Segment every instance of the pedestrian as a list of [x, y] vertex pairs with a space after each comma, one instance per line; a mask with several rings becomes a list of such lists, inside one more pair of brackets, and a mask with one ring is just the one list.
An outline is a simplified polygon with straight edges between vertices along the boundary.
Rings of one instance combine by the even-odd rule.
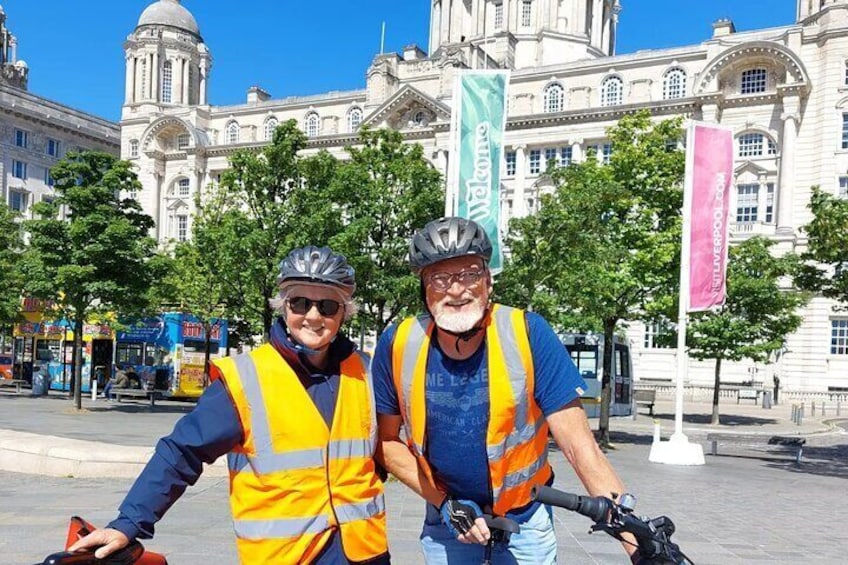
[[[488, 265], [493, 249], [486, 232], [474, 221], [451, 217], [434, 220], [415, 233], [408, 248], [411, 267], [417, 273], [426, 314], [389, 327], [378, 340], [373, 362], [380, 443], [377, 455], [387, 470], [426, 500], [426, 515], [420, 540], [426, 564], [481, 563], [491, 533], [481, 517], [482, 510], [518, 521], [522, 531], [493, 548], [493, 563], [546, 564], [556, 562], [556, 543], [551, 508], [531, 501], [532, 486], [553, 483], [553, 471], [547, 460], [549, 431], [591, 496], [625, 492], [621, 481], [595, 442], [579, 398], [586, 386], [564, 346], [542, 316], [491, 302], [492, 280]], [[625, 546], [629, 554], [636, 548]]]
[[112, 393], [112, 388], [125, 388], [129, 387], [130, 380], [123, 364], [117, 364], [114, 376], [108, 380], [103, 390], [104, 399], [111, 400], [116, 397]]
[[216, 360], [212, 383], [200, 398], [197, 407], [177, 423], [171, 435], [159, 441], [156, 452], [123, 501], [118, 518], [105, 529], [95, 531], [72, 546], [71, 551], [102, 546], [95, 552], [99, 559], [125, 546], [131, 539], [153, 537], [155, 523], [199, 476], [203, 467], [226, 453], [230, 472], [231, 507], [240, 562], [246, 564], [288, 564], [389, 563], [382, 482], [375, 469], [376, 427], [372, 384], [367, 368], [368, 360], [338, 329], [357, 311], [352, 296], [355, 288], [354, 271], [345, 258], [326, 247], [308, 247], [293, 250], [280, 264], [278, 297], [270, 302], [279, 317], [271, 330], [270, 342], [244, 355]]

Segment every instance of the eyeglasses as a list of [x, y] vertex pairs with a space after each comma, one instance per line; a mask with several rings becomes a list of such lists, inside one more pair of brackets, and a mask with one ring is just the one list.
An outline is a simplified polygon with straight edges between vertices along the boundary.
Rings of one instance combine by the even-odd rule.
[[306, 315], [311, 309], [315, 305], [320, 315], [327, 317], [336, 315], [342, 305], [337, 301], [329, 299], [314, 300], [304, 297], [295, 297], [287, 299], [288, 304], [292, 312], [297, 315]]
[[460, 271], [459, 273], [453, 273], [441, 272], [432, 274], [428, 279], [428, 283], [434, 290], [442, 292], [446, 291], [452, 286], [455, 281], [467, 288], [471, 288], [478, 284], [486, 271], [479, 269], [473, 270]]

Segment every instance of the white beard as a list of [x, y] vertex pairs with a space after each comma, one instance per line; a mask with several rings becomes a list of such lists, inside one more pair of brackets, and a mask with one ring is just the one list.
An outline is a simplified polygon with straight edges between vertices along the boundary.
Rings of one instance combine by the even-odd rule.
[[437, 326], [441, 329], [455, 333], [462, 333], [471, 330], [483, 317], [485, 310], [483, 305], [476, 301], [473, 304], [473, 309], [461, 312], [446, 312], [446, 307], [441, 305], [436, 308], [434, 312], [434, 319]]

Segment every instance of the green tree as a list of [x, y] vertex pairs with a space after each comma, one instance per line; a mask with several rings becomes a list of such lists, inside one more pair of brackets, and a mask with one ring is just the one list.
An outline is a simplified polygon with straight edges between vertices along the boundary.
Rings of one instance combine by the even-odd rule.
[[678, 280], [684, 155], [675, 148], [682, 136], [679, 118], [654, 124], [646, 111], [624, 118], [607, 132], [613, 151], [609, 164], [599, 163], [592, 151], [584, 162], [548, 170], [555, 186], [554, 193], [543, 197], [540, 210], [533, 218], [511, 223], [510, 245], [512, 256], [505, 269], [503, 281], [513, 283], [511, 290], [498, 286], [501, 293], [525, 293], [531, 307], [549, 313], [557, 307], [562, 314], [552, 314], [554, 319], [567, 323], [600, 324], [604, 337], [601, 408], [598, 439], [602, 446], [609, 446], [609, 422], [614, 335], [621, 321], [648, 317], [668, 301], [666, 296], [673, 293]]
[[808, 235], [808, 246], [801, 256], [803, 265], [799, 272], [798, 283], [804, 289], [819, 293], [840, 303], [841, 308], [848, 308], [848, 247], [845, 242], [848, 241], [848, 199], [837, 198], [814, 187], [809, 207], [813, 214], [813, 220], [801, 229]]
[[781, 289], [781, 281], [787, 279], [796, 269], [798, 258], [791, 254], [778, 257], [772, 255], [771, 248], [774, 243], [760, 237], [754, 237], [732, 247], [728, 264], [726, 304], [715, 310], [692, 314], [687, 330], [687, 342], [691, 356], [698, 360], [715, 359], [715, 379], [712, 416], [712, 424], [719, 424], [719, 403], [722, 360], [739, 361], [746, 358], [758, 362], [765, 362], [783, 346], [786, 337], [800, 326], [803, 318], [796, 312], [806, 301], [805, 295], [793, 288]]
[[21, 235], [21, 227], [17, 214], [4, 203], [0, 203], [0, 353], [5, 352], [5, 341], [7, 334], [11, 335], [11, 327], [19, 315], [23, 285], [23, 280], [20, 268], [20, 260], [23, 249]]
[[326, 245], [332, 235], [341, 231], [341, 213], [331, 192], [337, 161], [325, 151], [306, 158], [298, 154], [306, 148], [307, 140], [294, 120], [288, 120], [275, 130], [271, 144], [259, 150], [240, 150], [230, 157], [231, 168], [223, 173], [219, 186], [215, 187], [205, 196], [195, 220], [193, 236], [204, 263], [216, 274], [232, 316], [249, 322], [255, 331], [261, 331], [267, 339], [275, 316], [267, 301], [277, 293], [276, 277], [279, 262], [292, 248], [308, 244]]
[[[54, 301], [58, 312], [74, 324], [75, 353], [82, 348], [83, 322], [96, 315], [140, 313], [145, 307], [152, 274], [149, 262], [154, 253], [155, 243], [147, 234], [154, 224], [152, 219], [143, 213], [136, 200], [119, 198], [121, 191], [139, 191], [141, 186], [130, 164], [106, 153], [92, 151], [79, 153], [69, 152], [51, 171], [57, 198], [52, 202], [41, 202], [34, 207], [35, 219], [25, 222], [25, 227], [30, 235], [30, 245], [24, 260], [27, 291], [36, 297]], [[77, 410], [81, 408], [81, 362], [74, 365], [74, 399]]]
[[335, 181], [336, 193], [341, 197], [346, 223], [344, 230], [331, 240], [333, 247], [347, 256], [357, 273], [357, 299], [362, 307], [360, 313], [361, 329], [370, 328], [378, 335], [400, 315], [420, 309], [419, 281], [410, 270], [407, 260], [409, 240], [414, 230], [443, 214], [445, 196], [441, 174], [424, 158], [421, 144], [405, 144], [402, 135], [394, 130], [362, 130], [360, 146], [346, 148], [350, 158], [339, 165]]

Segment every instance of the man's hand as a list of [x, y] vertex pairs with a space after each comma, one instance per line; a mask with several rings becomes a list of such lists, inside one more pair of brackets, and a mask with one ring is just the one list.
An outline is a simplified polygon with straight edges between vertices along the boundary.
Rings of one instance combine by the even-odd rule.
[[126, 535], [115, 529], [106, 528], [96, 530], [79, 540], [70, 547], [67, 551], [74, 552], [98, 548], [95, 552], [95, 558], [102, 559], [127, 546], [130, 542]]
[[462, 543], [476, 543], [486, 545], [490, 537], [490, 532], [483, 519], [481, 508], [474, 501], [455, 499], [449, 496], [444, 499], [439, 509], [443, 522], [449, 530]]

